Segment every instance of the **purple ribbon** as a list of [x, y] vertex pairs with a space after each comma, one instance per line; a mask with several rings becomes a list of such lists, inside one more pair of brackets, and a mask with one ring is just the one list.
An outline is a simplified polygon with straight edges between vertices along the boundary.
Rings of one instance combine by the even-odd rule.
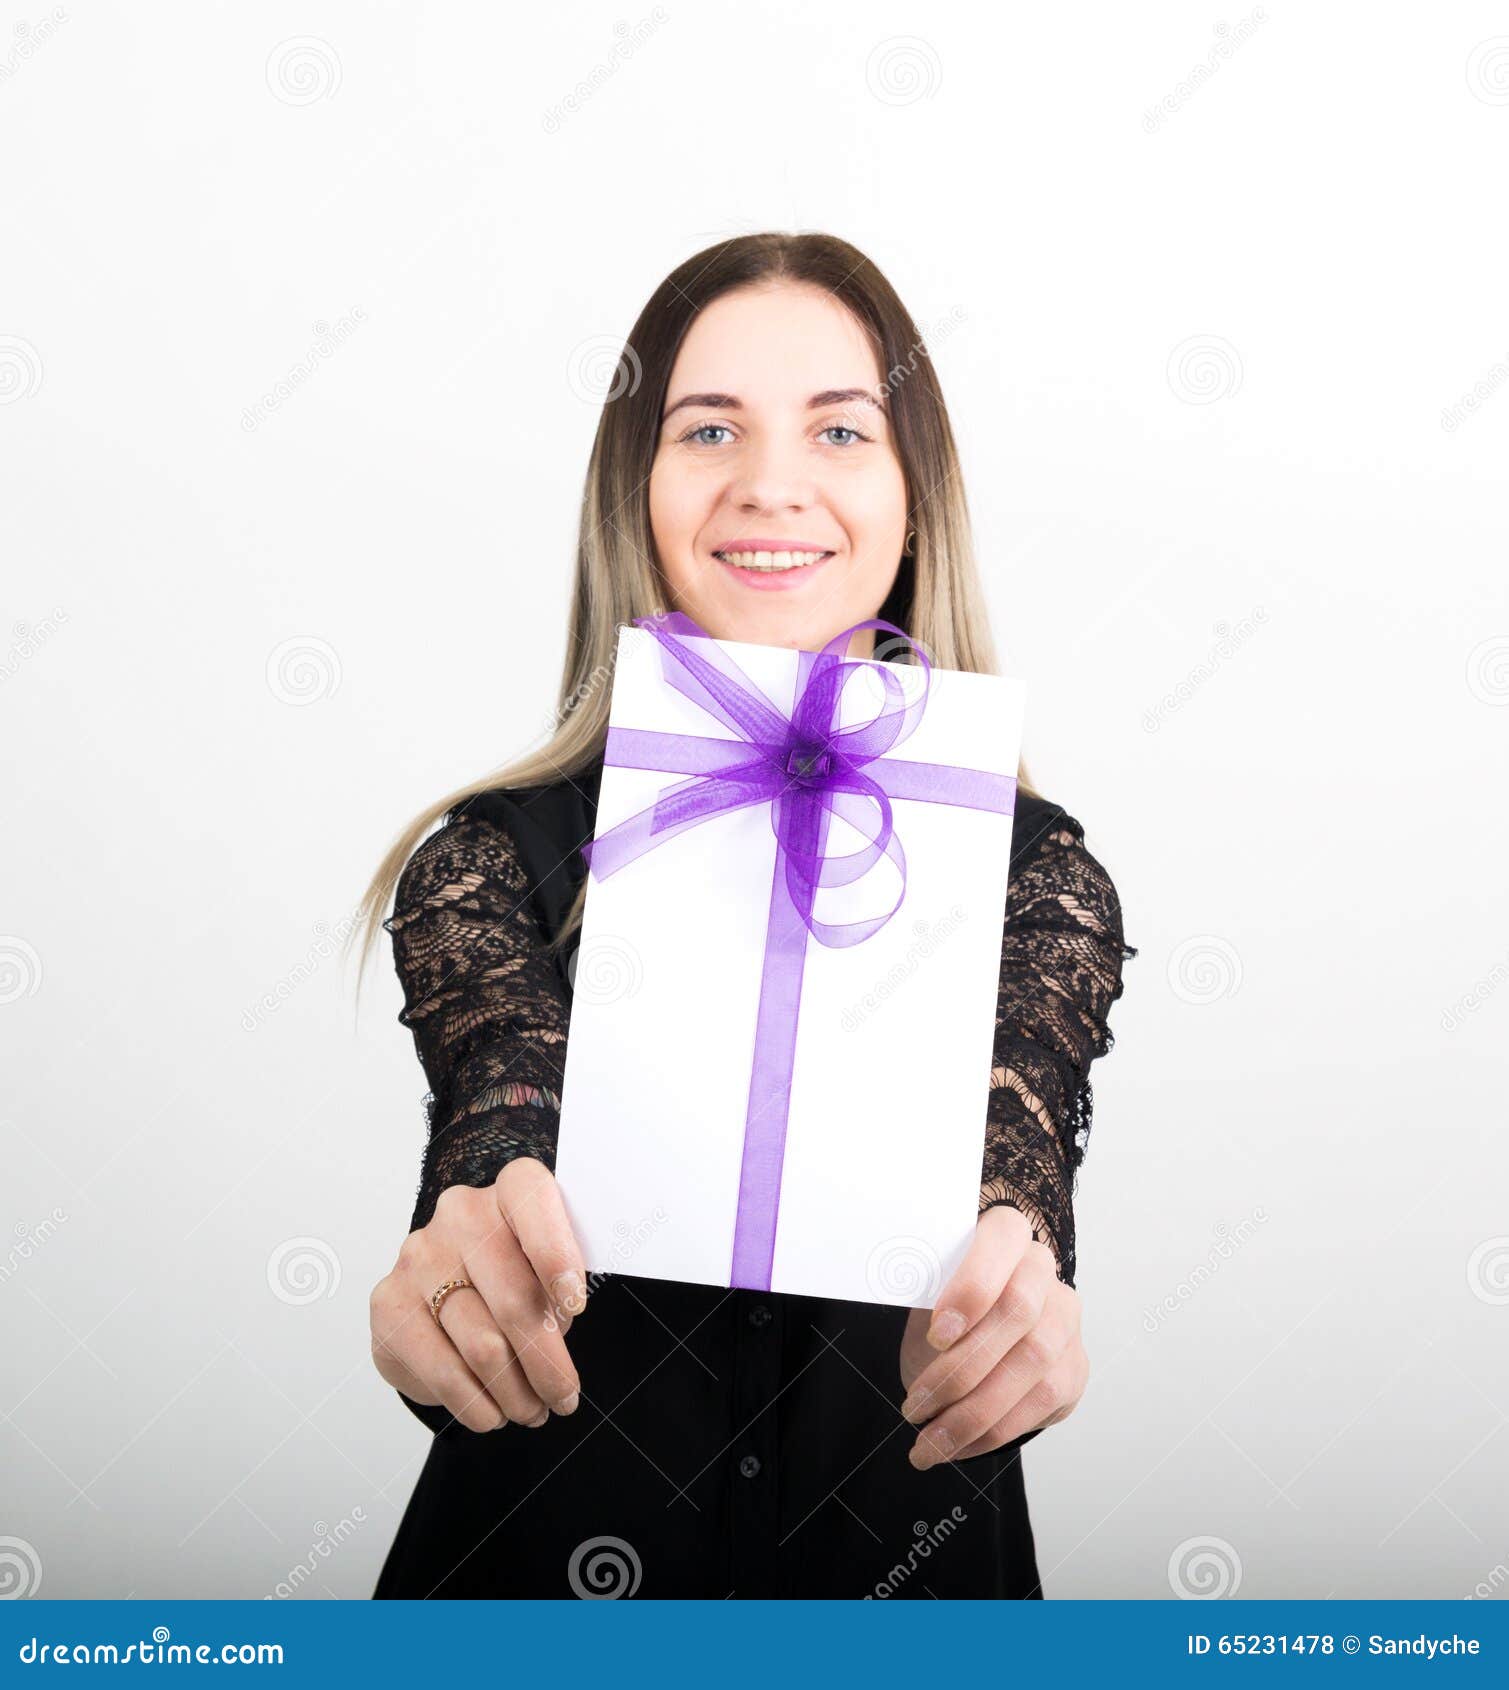
[[[770, 1290], [803, 973], [809, 935], [832, 949], [864, 942], [894, 917], [905, 896], [906, 860], [894, 828], [893, 799], [948, 804], [1010, 815], [1014, 810], [1016, 779], [987, 771], [886, 759], [884, 754], [912, 734], [926, 706], [931, 665], [905, 631], [882, 619], [863, 620], [839, 634], [818, 653], [800, 652], [795, 704], [789, 718], [771, 702], [724, 649], [684, 613], [672, 612], [636, 621], [660, 643], [663, 678], [738, 736], [735, 740], [609, 727], [604, 763], [691, 777], [664, 787], [653, 803], [599, 836], [582, 851], [593, 873], [602, 879], [686, 829], [749, 805], [768, 804], [777, 842], [747, 1108], [730, 1286]], [[884, 913], [838, 924], [814, 914], [818, 889], [853, 884], [884, 858], [898, 871], [898, 896]], [[902, 682], [886, 665], [844, 658], [852, 634], [871, 628], [888, 630], [914, 649], [924, 673], [920, 695], [908, 704]], [[875, 717], [854, 728], [839, 727], [842, 688], [859, 672], [882, 686], [885, 698]], [[836, 814], [864, 840], [860, 849], [836, 855], [828, 847], [829, 824]]]

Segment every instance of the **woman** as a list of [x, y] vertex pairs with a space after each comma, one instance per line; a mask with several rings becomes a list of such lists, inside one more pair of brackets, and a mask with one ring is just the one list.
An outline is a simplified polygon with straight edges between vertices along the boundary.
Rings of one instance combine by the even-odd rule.
[[[368, 889], [366, 944], [396, 888], [391, 932], [410, 1027], [430, 1088], [430, 1134], [411, 1231], [371, 1300], [376, 1368], [436, 1436], [374, 1594], [380, 1597], [1040, 1597], [1019, 1447], [1073, 1410], [1086, 1385], [1070, 1196], [1090, 1125], [1089, 1064], [1112, 1045], [1106, 1018], [1127, 956], [1117, 894], [1074, 818], [1021, 783], [1015, 817], [977, 1236], [931, 1312], [610, 1275], [591, 1287], [552, 1172], [574, 959], [604, 740], [615, 627], [671, 605], [715, 637], [810, 650], [876, 615], [905, 628], [939, 667], [989, 672], [993, 662], [952, 436], [937, 379], [913, 320], [864, 255], [830, 236], [765, 234], [725, 242], [685, 262], [642, 311], [597, 432], [587, 482], [558, 729], [544, 749], [432, 806], [394, 846]], [[876, 656], [869, 630], [847, 655]]]

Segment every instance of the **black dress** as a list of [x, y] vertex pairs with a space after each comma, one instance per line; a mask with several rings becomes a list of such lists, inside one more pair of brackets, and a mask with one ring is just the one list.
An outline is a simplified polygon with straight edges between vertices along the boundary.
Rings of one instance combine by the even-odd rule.
[[[473, 1433], [440, 1408], [401, 1399], [435, 1435], [373, 1595], [379, 1598], [662, 1597], [1041, 1598], [1019, 1450], [1037, 1431], [995, 1451], [917, 1471], [906, 1457], [917, 1430], [902, 1419], [899, 1352], [908, 1309], [611, 1275], [596, 1286], [566, 1340], [581, 1381], [581, 1406], [540, 1426]], [[533, 1155], [552, 1167], [575, 950], [547, 948], [585, 873], [578, 848], [592, 837], [599, 766], [568, 781], [472, 799], [417, 850], [402, 876], [389, 924], [410, 1027], [430, 1087], [428, 1143], [412, 1227], [426, 1225], [446, 1185], [487, 1186], [514, 1155]], [[1123, 932], [1117, 892], [1072, 815], [1020, 792], [1015, 815], [981, 1203], [1013, 1201], [1053, 1248], [1063, 1280], [1074, 1284], [1073, 1184], [1091, 1124], [1089, 1065], [1113, 1043], [1105, 1015], [1122, 990]]]

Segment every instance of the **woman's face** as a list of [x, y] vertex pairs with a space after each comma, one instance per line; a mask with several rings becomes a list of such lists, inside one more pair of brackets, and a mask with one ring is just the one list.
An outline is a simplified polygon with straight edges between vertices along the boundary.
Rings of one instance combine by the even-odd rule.
[[[809, 650], [819, 648], [843, 628], [876, 615], [895, 579], [907, 530], [906, 482], [891, 436], [877, 360], [858, 321], [826, 292], [803, 283], [740, 289], [719, 297], [694, 319], [673, 366], [649, 488], [652, 531], [670, 608], [683, 611], [714, 637]], [[851, 655], [866, 655], [873, 647], [873, 629], [856, 638]]]

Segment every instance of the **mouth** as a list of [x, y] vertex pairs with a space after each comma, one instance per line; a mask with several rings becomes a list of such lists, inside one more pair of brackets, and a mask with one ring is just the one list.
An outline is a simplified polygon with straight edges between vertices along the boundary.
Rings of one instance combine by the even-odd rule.
[[740, 542], [730, 546], [714, 550], [712, 554], [732, 574], [746, 584], [757, 587], [792, 586], [804, 580], [836, 554], [829, 549], [797, 547], [786, 544], [754, 544]]

